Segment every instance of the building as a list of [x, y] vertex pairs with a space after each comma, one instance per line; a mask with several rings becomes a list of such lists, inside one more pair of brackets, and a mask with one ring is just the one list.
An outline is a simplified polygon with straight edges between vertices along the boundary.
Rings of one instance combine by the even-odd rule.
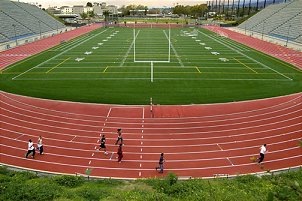
[[65, 6], [64, 6], [60, 8], [62, 14], [73, 14], [73, 7]]
[[84, 6], [78, 5], [74, 6], [73, 7], [73, 14], [80, 14], [84, 12]]

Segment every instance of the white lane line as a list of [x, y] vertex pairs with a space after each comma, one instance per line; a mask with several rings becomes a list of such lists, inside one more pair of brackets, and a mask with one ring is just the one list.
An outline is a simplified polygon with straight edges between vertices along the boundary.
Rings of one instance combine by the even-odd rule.
[[[270, 106], [264, 108], [256, 109], [240, 112], [231, 113], [215, 115], [204, 116], [204, 118], [212, 117], [216, 117], [223, 116], [223, 117], [228, 116], [242, 114], [249, 114], [249, 113], [261, 111], [276, 108], [298, 100], [299, 102], [302, 96], [298, 95], [297, 97], [294, 97], [290, 99], [276, 105]], [[20, 104], [25, 105], [30, 107], [47, 111], [50, 111], [62, 114], [80, 115], [86, 117], [94, 117], [99, 118], [104, 116], [82, 114], [80, 114], [69, 112], [64, 112], [59, 110], [55, 110], [46, 108], [40, 107], [22, 102], [16, 99], [10, 97], [6, 95], [7, 94], [13, 95], [19, 97], [27, 97], [20, 95], [12, 94], [5, 92], [7, 93], [1, 93], [1, 95], [11, 100]], [[252, 103], [256, 103], [256, 102], [260, 103], [263, 101], [277, 100], [274, 97], [272, 98], [266, 98], [262, 99], [245, 101], [241, 101], [241, 103], [248, 102]], [[218, 104], [216, 103], [215, 105], [226, 105], [233, 104], [231, 105], [235, 104], [233, 102], [231, 103], [226, 103]], [[60, 101], [56, 100], [56, 102], [65, 103], [72, 103], [74, 102], [64, 101]], [[79, 103], [80, 105], [84, 104], [85, 105], [96, 105], [92, 103]], [[30, 97], [34, 100], [44, 100], [46, 99]], [[182, 119], [188, 119], [201, 118], [199, 117], [189, 117], [185, 118]], [[285, 97], [289, 97], [289, 95], [284, 95], [286, 96], [279, 96], [279, 98]], [[122, 119], [133, 119], [131, 118], [119, 118]], [[164, 118], [167, 119], [177, 119], [175, 118]], [[208, 105], [212, 105], [214, 104], [206, 104]], [[79, 120], [83, 120], [81, 119], [76, 119]], [[96, 122], [100, 122], [98, 121], [93, 121]], [[47, 114], [50, 116], [52, 115]], [[66, 118], [69, 119], [71, 118]]]
[[74, 136], [70, 141], [71, 142], [78, 136]]
[[91, 159], [88, 164], [90, 165], [91, 163]]
[[220, 148], [220, 150], [224, 151], [223, 150], [219, 144], [216, 145]]
[[25, 135], [23, 134], [20, 135], [16, 138], [14, 139], [16, 140], [22, 137], [23, 136]]
[[112, 158], [114, 154], [114, 153], [113, 151], [110, 157], [110, 160], [112, 160]]
[[231, 160], [227, 157], [227, 159], [230, 163], [233, 167], [234, 165]]
[[108, 30], [105, 30], [101, 32], [83, 41], [79, 43], [74, 46], [71, 47], [49, 59], [33, 67], [18, 75], [12, 78], [12, 80], [14, 80], [24, 74], [40, 66], [41, 66], [51, 60], [59, 56], [72, 49], [78, 46], [91, 39], [101, 34], [106, 31]]
[[[297, 104], [284, 108], [280, 109], [276, 109], [270, 112], [263, 113], [259, 114], [246, 116], [233, 118], [226, 119], [212, 120], [202, 121], [202, 123], [221, 122], [234, 120], [241, 119], [245, 119], [249, 118], [262, 116], [270, 114], [275, 114], [275, 113], [290, 109], [294, 107], [296, 107], [302, 105], [302, 103], [298, 102]], [[24, 111], [47, 116], [71, 120], [75, 120], [91, 122], [100, 122], [98, 121], [88, 120], [73, 118], [64, 117], [60, 116], [52, 115], [47, 114], [21, 108], [12, 105], [0, 100], [0, 103], [2, 103], [11, 107]], [[22, 114], [22, 113], [13, 112], [13, 111], [5, 109], [4, 107], [1, 107], [2, 109], [11, 113], [12, 113], [24, 116], [37, 119], [42, 120], [53, 122], [58, 122], [63, 123], [60, 121], [52, 120], [48, 118], [40, 118], [35, 116]], [[158, 122], [156, 123], [146, 123], [149, 124], [156, 124], [158, 125], [163, 124], [176, 125], [180, 124], [182, 125], [196, 123], [201, 123], [201, 121], [192, 121], [188, 122], [183, 122], [163, 123]], [[285, 113], [281, 115], [277, 116], [275, 115], [271, 115], [272, 117], [264, 119], [265, 120], [290, 114], [294, 113], [292, 112], [290, 113]], [[116, 122], [112, 122], [110, 123], [123, 124], [138, 124], [136, 123], [132, 123]], [[86, 124], [80, 124], [80, 125], [85, 126], [94, 127], [100, 127]], [[79, 124], [71, 123], [67, 122], [63, 122], [64, 124], [77, 125], [79, 125]], [[193, 117], [190, 119], [195, 119], [199, 117]], [[206, 115], [205, 118], [207, 117]], [[208, 116], [211, 117], [213, 116]], [[183, 118], [186, 119], [188, 118]]]

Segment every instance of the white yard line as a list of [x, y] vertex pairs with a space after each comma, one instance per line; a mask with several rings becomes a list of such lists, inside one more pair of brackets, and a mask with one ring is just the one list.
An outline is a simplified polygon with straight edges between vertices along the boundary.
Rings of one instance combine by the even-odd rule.
[[270, 69], [276, 73], [289, 80], [292, 81], [292, 79], [285, 75], [281, 73], [274, 69], [273, 69], [266, 65], [258, 61], [243, 53], [231, 47], [223, 42], [218, 40], [213, 37], [206, 34], [200, 31], [198, 31], [198, 32], [211, 39], [231, 49], [239, 54], [240, 54], [244, 56], [266, 68]]
[[18, 75], [12, 78], [12, 80], [14, 80], [19, 77], [32, 70], [40, 66], [41, 66], [51, 60], [59, 56], [72, 49], [78, 46], [91, 39], [105, 32], [106, 31], [108, 30], [105, 30], [81, 42], [76, 45], [71, 47], [49, 59], [33, 67]]

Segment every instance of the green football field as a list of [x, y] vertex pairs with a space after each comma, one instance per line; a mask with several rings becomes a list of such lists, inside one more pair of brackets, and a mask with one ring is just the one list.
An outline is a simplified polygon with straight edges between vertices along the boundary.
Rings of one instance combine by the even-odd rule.
[[174, 28], [170, 29], [154, 28], [128, 28], [116, 27], [114, 28], [102, 28], [50, 49], [36, 56], [31, 57], [8, 67], [1, 72], [1, 90], [30, 96], [53, 99], [86, 102], [128, 104], [149, 104], [149, 100], [152, 96], [155, 104], [188, 104], [225, 102], [263, 98], [289, 94], [302, 91], [302, 72], [293, 66], [280, 60], [264, 54], [224, 37], [201, 28]]

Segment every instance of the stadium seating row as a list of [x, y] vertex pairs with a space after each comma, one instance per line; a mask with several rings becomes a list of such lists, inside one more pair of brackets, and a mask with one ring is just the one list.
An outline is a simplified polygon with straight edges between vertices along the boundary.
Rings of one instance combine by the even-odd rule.
[[297, 42], [302, 42], [301, 38], [302, 30], [302, 0], [291, 1], [291, 2], [272, 5], [261, 11], [243, 23], [238, 26], [239, 28], [248, 30], [285, 39], [289, 38], [287, 39]]
[[0, 43], [17, 38], [25, 37], [30, 35], [39, 34], [51, 31], [66, 27], [64, 25], [49, 15], [44, 11], [41, 10], [36, 6], [24, 3], [10, 1], [8, 0], [0, 0], [0, 22], [1, 20], [0, 28]]

